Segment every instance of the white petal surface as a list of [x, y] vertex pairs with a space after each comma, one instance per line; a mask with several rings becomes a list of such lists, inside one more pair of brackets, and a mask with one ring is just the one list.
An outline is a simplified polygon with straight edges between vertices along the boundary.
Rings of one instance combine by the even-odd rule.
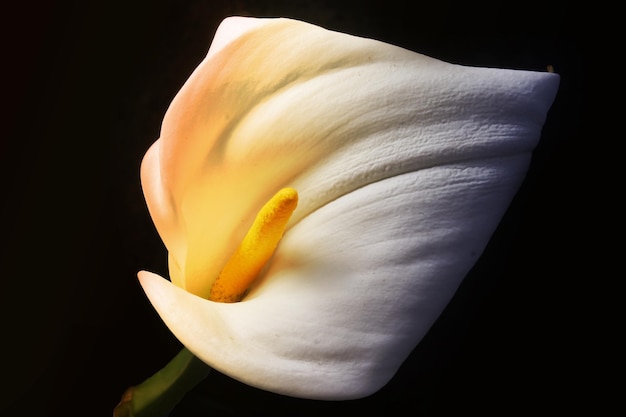
[[[175, 99], [164, 120], [161, 137], [148, 152], [142, 167], [142, 182], [150, 211], [170, 254], [171, 283], [147, 272], [139, 273], [146, 294], [170, 329], [193, 353], [218, 370], [251, 385], [287, 395], [323, 399], [350, 399], [372, 394], [385, 384], [434, 322], [484, 248], [522, 180], [558, 86], [557, 74], [467, 67], [452, 65], [373, 40], [358, 38], [287, 19], [236, 19], [224, 21], [214, 47]], [[203, 294], [239, 242], [261, 205], [281, 187], [289, 185], [299, 190], [300, 204], [268, 270], [242, 303], [216, 304], [192, 294]]]

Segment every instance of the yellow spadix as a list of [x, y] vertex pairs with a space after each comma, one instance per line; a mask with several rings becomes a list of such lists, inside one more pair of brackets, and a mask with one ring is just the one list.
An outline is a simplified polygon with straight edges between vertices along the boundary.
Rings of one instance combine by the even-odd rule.
[[282, 237], [288, 222], [297, 205], [298, 199], [298, 192], [292, 188], [283, 188], [277, 193], [261, 208], [249, 230], [240, 245], [227, 263], [214, 283], [208, 298], [213, 301], [222, 302], [236, 302], [241, 300], [265, 264], [272, 256], [277, 245]]

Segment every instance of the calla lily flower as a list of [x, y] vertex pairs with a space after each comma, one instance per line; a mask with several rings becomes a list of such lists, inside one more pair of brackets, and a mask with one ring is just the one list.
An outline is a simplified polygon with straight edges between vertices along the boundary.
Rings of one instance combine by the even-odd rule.
[[[432, 326], [486, 246], [523, 179], [560, 81], [557, 74], [546, 72], [469, 67], [451, 64], [385, 43], [335, 32], [304, 22], [281, 18], [263, 19], [232, 17], [221, 23], [208, 54], [175, 97], [164, 118], [160, 137], [147, 152], [142, 164], [141, 179], [149, 211], [169, 254], [169, 280], [147, 271], [138, 273], [144, 292], [166, 325], [190, 352], [207, 365], [243, 383], [280, 394], [311, 399], [342, 400], [366, 397], [385, 385]], [[268, 215], [282, 219], [279, 233], [259, 234], [259, 244], [269, 236], [274, 239], [253, 274], [237, 302], [221, 302], [210, 299], [219, 277], [263, 211], [285, 189], [289, 210]], [[253, 243], [247, 257], [257, 257]]]

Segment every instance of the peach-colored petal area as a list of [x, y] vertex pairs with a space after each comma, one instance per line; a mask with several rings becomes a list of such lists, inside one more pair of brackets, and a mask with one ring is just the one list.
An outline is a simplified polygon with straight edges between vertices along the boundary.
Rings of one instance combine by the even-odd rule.
[[238, 16], [233, 16], [226, 19], [220, 26], [216, 32], [211, 44], [210, 50], [208, 51], [207, 58], [215, 54], [223, 48], [246, 32], [269, 23], [268, 19], [261, 19], [249, 18]]
[[281, 394], [314, 399], [337, 400], [360, 398], [373, 393], [386, 384], [439, 315], [484, 248], [524, 175], [529, 155], [512, 155], [447, 164], [395, 176], [362, 187], [321, 207], [293, 226], [280, 243], [273, 262], [259, 283], [242, 302], [231, 304], [214, 303], [191, 294], [152, 273], [140, 272], [140, 281], [149, 299], [172, 332], [188, 349], [212, 367], [244, 383]]
[[314, 25], [287, 19], [227, 18], [216, 33], [216, 43], [174, 99], [164, 118], [160, 138], [148, 152], [142, 168], [142, 181], [149, 210], [169, 252], [171, 280], [194, 294], [205, 294], [249, 228], [257, 211], [279, 189], [288, 185], [297, 189], [301, 200], [289, 228], [324, 205], [363, 186], [397, 175], [457, 161], [530, 153], [537, 141], [547, 112], [556, 92], [559, 77], [555, 74], [466, 67], [446, 63], [381, 42], [329, 31]]

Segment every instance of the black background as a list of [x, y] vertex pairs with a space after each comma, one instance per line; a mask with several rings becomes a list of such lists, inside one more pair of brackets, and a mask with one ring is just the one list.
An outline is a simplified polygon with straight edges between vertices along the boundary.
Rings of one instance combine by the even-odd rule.
[[166, 274], [166, 253], [144, 205], [138, 174], [139, 164], [149, 145], [158, 137], [161, 119], [171, 99], [206, 53], [218, 23], [228, 15], [279, 16], [294, 17], [340, 31], [375, 38], [453, 63], [539, 70], [551, 64], [561, 76], [561, 86], [526, 181], [486, 251], [443, 315], [389, 385], [365, 400], [334, 403], [299, 400], [254, 390], [215, 372], [181, 404], [171, 416], [198, 416], [206, 408], [214, 415], [337, 415], [361, 411], [389, 415], [439, 415], [454, 411], [506, 414], [594, 409], [603, 403], [590, 394], [597, 381], [587, 347], [596, 331], [588, 303], [580, 300], [589, 242], [583, 239], [588, 226], [580, 203], [589, 180], [578, 161], [588, 152], [583, 145], [590, 124], [588, 103], [592, 16], [576, 10], [573, 2], [565, 7], [553, 3], [349, 1], [144, 1], [30, 2], [4, 10], [2, 17], [3, 73], [2, 141], [0, 145], [2, 196], [0, 202], [4, 247], [0, 255], [3, 363], [0, 408], [2, 416], [110, 416], [124, 389], [159, 370], [181, 347], [150, 306], [135, 278], [138, 270], [146, 268]]

